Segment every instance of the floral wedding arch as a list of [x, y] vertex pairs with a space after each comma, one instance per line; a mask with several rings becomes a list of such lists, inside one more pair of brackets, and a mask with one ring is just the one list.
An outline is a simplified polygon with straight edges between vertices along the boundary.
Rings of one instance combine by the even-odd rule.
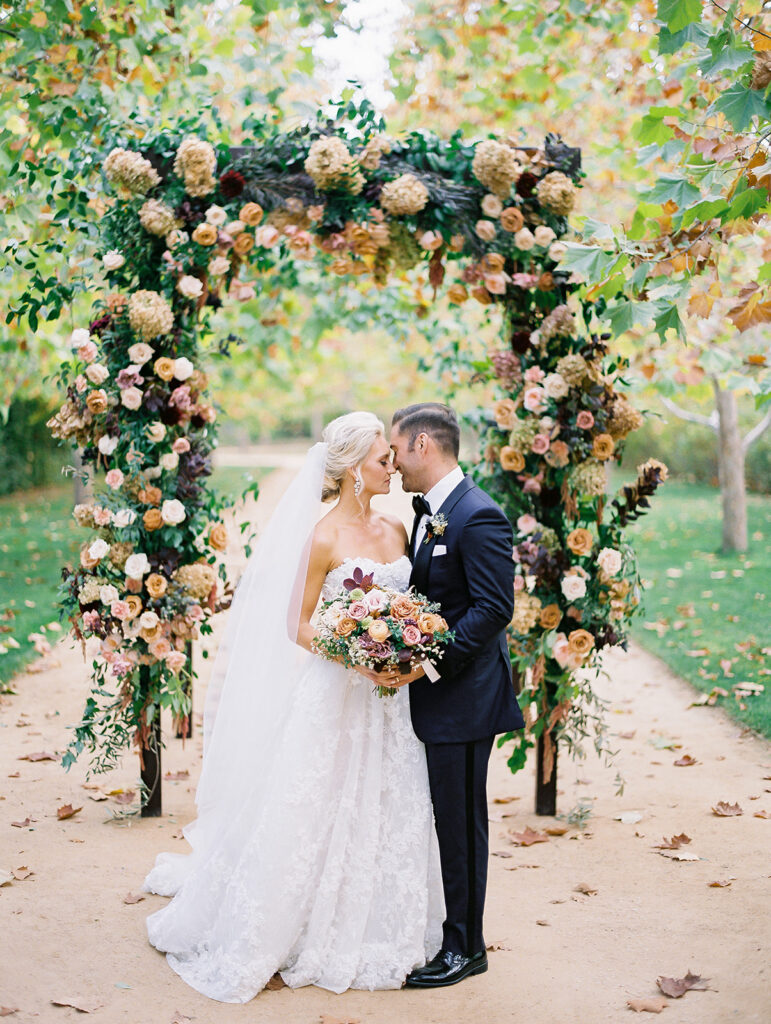
[[590, 677], [601, 649], [621, 643], [638, 602], [639, 582], [633, 550], [621, 534], [667, 474], [654, 459], [638, 469], [637, 480], [608, 503], [606, 469], [623, 451], [624, 439], [643, 419], [617, 388], [626, 362], [609, 351], [592, 303], [575, 299], [577, 284], [559, 264], [580, 177], [580, 152], [549, 136], [539, 149], [489, 137], [476, 143], [415, 131], [402, 140], [388, 139], [369, 109], [356, 119], [319, 122], [289, 134], [263, 123], [252, 147], [233, 149], [208, 142], [203, 128], [134, 129], [106, 154], [102, 169], [110, 197], [99, 225], [99, 249], [106, 279], [89, 324], [72, 332], [73, 360], [61, 368], [67, 398], [49, 426], [57, 437], [71, 440], [105, 477], [95, 502], [74, 508], [75, 519], [91, 533], [81, 548], [79, 565], [63, 570], [62, 605], [80, 641], [96, 638], [90, 696], [64, 763], [88, 749], [96, 770], [105, 770], [130, 742], [156, 767], [154, 806], [160, 813], [160, 708], [184, 718], [190, 704], [190, 641], [211, 630], [210, 617], [228, 605], [232, 591], [222, 559], [227, 540], [221, 499], [206, 486], [217, 429], [199, 342], [210, 312], [225, 296], [248, 297], [259, 279], [294, 261], [314, 261], [333, 275], [360, 277], [375, 287], [425, 261], [435, 294], [443, 288], [450, 303], [500, 304], [503, 336], [489, 351], [489, 373], [498, 396], [492, 408], [479, 409], [480, 459], [468, 469], [503, 507], [515, 528], [516, 593], [510, 636], [511, 659], [519, 671], [528, 729], [513, 739], [512, 771], [523, 766], [528, 748], [538, 744], [540, 813], [554, 813], [556, 739], [578, 744], [599, 712]]

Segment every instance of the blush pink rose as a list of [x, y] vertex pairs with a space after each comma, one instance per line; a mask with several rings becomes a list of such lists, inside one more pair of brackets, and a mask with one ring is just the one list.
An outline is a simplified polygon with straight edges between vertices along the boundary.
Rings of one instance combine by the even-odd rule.
[[116, 489], [120, 487], [124, 480], [124, 475], [120, 469], [115, 468], [108, 471], [105, 477], [105, 484], [112, 489]]
[[174, 674], [178, 674], [186, 663], [187, 659], [185, 653], [180, 651], [172, 650], [165, 658], [165, 664]]
[[90, 363], [95, 359], [98, 353], [98, 349], [95, 343], [89, 340], [80, 346], [77, 351], [77, 355], [83, 362]]
[[544, 389], [539, 386], [535, 385], [525, 389], [523, 399], [523, 403], [526, 410], [534, 413], [538, 413], [542, 411], [544, 406], [545, 394]]
[[387, 595], [382, 591], [374, 589], [366, 595], [365, 600], [370, 611], [373, 612], [380, 612], [385, 608], [388, 602]]
[[587, 410], [580, 410], [577, 416], [576, 424], [579, 429], [591, 429], [594, 425], [595, 422], [593, 414]]
[[521, 591], [525, 589], [525, 582], [524, 577], [520, 575], [516, 575], [514, 578], [514, 591], [517, 592]]
[[405, 644], [412, 646], [419, 644], [421, 640], [422, 634], [420, 630], [417, 626], [410, 625], [406, 625], [403, 630], [402, 635]]
[[190, 451], [190, 443], [188, 439], [184, 437], [180, 437], [175, 440], [172, 445], [172, 450], [179, 455]]
[[369, 609], [365, 601], [358, 600], [354, 602], [349, 606], [347, 611], [349, 616], [358, 622], [367, 617], [369, 613]]
[[533, 532], [536, 528], [538, 524], [536, 518], [530, 514], [524, 514], [519, 516], [516, 522], [518, 533], [525, 535]]
[[90, 610], [83, 613], [83, 625], [86, 630], [92, 630], [100, 623], [100, 615], [98, 611]]
[[187, 612], [187, 616], [195, 622], [202, 621], [204, 617], [204, 613], [202, 607], [198, 604], [193, 604]]
[[550, 440], [548, 436], [544, 434], [538, 434], [533, 440], [531, 447], [532, 451], [537, 454], [544, 454], [549, 450], [550, 444]]
[[126, 601], [122, 600], [115, 600], [111, 602], [110, 609], [112, 616], [122, 621], [126, 620], [130, 614], [130, 607]]
[[110, 510], [102, 507], [96, 506], [93, 511], [94, 521], [96, 526], [109, 526], [112, 520], [112, 514]]
[[540, 381], [544, 379], [545, 375], [544, 371], [539, 366], [532, 366], [525, 371], [524, 378], [526, 382], [535, 384], [540, 383]]

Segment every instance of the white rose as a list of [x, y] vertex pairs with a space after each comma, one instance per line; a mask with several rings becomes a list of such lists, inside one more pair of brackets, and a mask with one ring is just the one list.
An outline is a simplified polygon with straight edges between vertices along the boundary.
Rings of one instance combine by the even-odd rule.
[[550, 246], [548, 252], [549, 258], [558, 263], [559, 263], [567, 252], [567, 245], [560, 241], [555, 241]]
[[602, 548], [597, 557], [597, 561], [600, 566], [607, 575], [612, 576], [616, 575], [622, 569], [622, 557], [621, 552], [616, 549], [610, 548]]
[[88, 329], [83, 328], [79, 328], [72, 331], [70, 338], [70, 343], [73, 348], [77, 348], [84, 344], [90, 340], [90, 333]]
[[163, 502], [161, 509], [162, 521], [168, 525], [177, 525], [183, 521], [186, 517], [186, 512], [183, 503], [176, 499], [168, 499]]
[[585, 596], [586, 592], [586, 585], [585, 581], [581, 576], [575, 575], [568, 575], [563, 577], [561, 583], [561, 587], [564, 597], [569, 601], [573, 601]]
[[514, 242], [516, 247], [522, 251], [529, 251], [535, 244], [535, 238], [532, 232], [527, 228], [523, 228], [514, 234]]
[[134, 579], [140, 579], [149, 572], [151, 567], [146, 554], [142, 553], [136, 553], [129, 556], [125, 564], [124, 571], [127, 577]]
[[224, 224], [227, 218], [227, 211], [222, 207], [215, 205], [211, 205], [207, 210], [205, 216], [208, 223], [218, 227]]
[[158, 479], [162, 474], [162, 469], [158, 466], [154, 466], [152, 467], [147, 467], [144, 472], [145, 477], [150, 480]]
[[119, 593], [116, 587], [108, 584], [109, 585], [103, 585], [100, 589], [100, 599], [103, 604], [109, 605], [114, 601], [119, 599]]
[[161, 421], [156, 421], [149, 424], [146, 429], [146, 433], [149, 439], [155, 443], [159, 443], [165, 438], [167, 431], [166, 427]]
[[544, 396], [544, 389], [539, 386], [532, 386], [525, 389], [523, 396], [523, 404], [526, 410], [536, 413], [540, 412], [542, 408]]
[[269, 224], [265, 224], [257, 228], [255, 232], [255, 241], [258, 246], [265, 247], [271, 247], [280, 239], [280, 234], [274, 226]]
[[125, 258], [121, 253], [115, 250], [111, 250], [102, 257], [103, 266], [108, 272], [121, 268], [125, 263]]
[[139, 388], [133, 386], [123, 390], [121, 394], [121, 401], [124, 407], [130, 410], [135, 410], [139, 409], [142, 403], [143, 393]]
[[569, 391], [569, 386], [561, 374], [555, 372], [547, 375], [543, 382], [543, 387], [548, 397], [557, 400], [566, 397]]
[[208, 270], [211, 275], [218, 276], [225, 274], [228, 270], [230, 266], [229, 260], [223, 256], [217, 256], [208, 263]]
[[157, 614], [153, 611], [145, 611], [139, 618], [139, 624], [141, 629], [150, 630], [154, 629], [158, 624], [160, 620]]
[[234, 237], [244, 231], [246, 226], [244, 222], [240, 220], [235, 220], [228, 223], [225, 227], [225, 232], [232, 237]]
[[487, 217], [494, 218], [499, 217], [503, 209], [503, 204], [499, 197], [493, 194], [486, 194], [483, 199], [481, 205], [482, 210]]
[[174, 376], [177, 380], [182, 381], [186, 380], [191, 376], [195, 369], [193, 363], [185, 357], [179, 357], [174, 362]]
[[105, 365], [97, 363], [91, 363], [86, 369], [85, 374], [91, 382], [96, 385], [102, 384], [109, 376], [109, 371]]
[[136, 519], [136, 513], [130, 509], [123, 509], [113, 513], [113, 525], [119, 528], [124, 528], [132, 524]]
[[166, 237], [165, 241], [169, 249], [171, 249], [184, 244], [189, 241], [189, 236], [187, 232], [179, 229], [173, 229]]
[[98, 440], [98, 448], [101, 454], [108, 455], [113, 454], [118, 444], [119, 438], [105, 434]]
[[172, 451], [164, 454], [160, 457], [159, 464], [164, 470], [171, 471], [177, 468], [179, 461], [179, 455], [175, 452]]
[[203, 284], [201, 280], [190, 275], [185, 275], [179, 281], [177, 285], [177, 289], [181, 294], [187, 298], [198, 298], [201, 294], [203, 290]]
[[93, 559], [102, 559], [109, 551], [109, 545], [103, 539], [99, 538], [90, 545], [88, 550], [89, 556]]
[[154, 354], [153, 348], [145, 342], [138, 342], [129, 347], [128, 354], [132, 364], [135, 364], [140, 367], [151, 359]]
[[540, 225], [535, 229], [534, 236], [535, 244], [542, 247], [549, 246], [552, 241], [556, 238], [555, 232], [549, 227], [545, 225]]

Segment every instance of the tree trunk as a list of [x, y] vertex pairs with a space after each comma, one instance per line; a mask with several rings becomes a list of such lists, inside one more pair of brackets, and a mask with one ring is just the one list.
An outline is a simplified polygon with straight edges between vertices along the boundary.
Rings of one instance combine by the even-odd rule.
[[725, 553], [747, 551], [747, 523], [745, 477], [745, 457], [741, 434], [739, 428], [736, 396], [734, 391], [722, 388], [715, 382], [714, 389], [718, 418], [718, 454], [719, 476], [722, 505], [722, 549]]
[[557, 809], [557, 743], [550, 735], [546, 737], [542, 734], [537, 740], [537, 773], [536, 782], [535, 813], [540, 816], [555, 816]]
[[[156, 706], [154, 719], [151, 727], [146, 746], [142, 751], [141, 777], [145, 790], [142, 796], [146, 798], [142, 804], [141, 817], [156, 817], [162, 815], [161, 734], [160, 708]], [[149, 668], [142, 665], [140, 669], [141, 679], [141, 685], [145, 693], [149, 688]]]

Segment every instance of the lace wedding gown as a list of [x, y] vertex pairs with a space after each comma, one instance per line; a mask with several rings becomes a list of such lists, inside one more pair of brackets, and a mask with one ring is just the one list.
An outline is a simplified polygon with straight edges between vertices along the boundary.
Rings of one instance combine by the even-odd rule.
[[[364, 676], [314, 656], [298, 684], [265, 799], [246, 801], [204, 863], [195, 865], [181, 881], [179, 855], [162, 854], [145, 881], [144, 889], [175, 898], [147, 919], [150, 943], [167, 954], [168, 963], [191, 987], [221, 1002], [246, 1002], [259, 992], [276, 971], [291, 988], [314, 984], [338, 993], [350, 988], [371, 989], [400, 988], [407, 973], [440, 949], [444, 911], [438, 855], [423, 747], [412, 730], [407, 690], [380, 699]], [[408, 584], [411, 565], [407, 556], [387, 565], [367, 559], [349, 559], [326, 576], [322, 597], [334, 596], [355, 566], [375, 573], [375, 582], [404, 590]]]

